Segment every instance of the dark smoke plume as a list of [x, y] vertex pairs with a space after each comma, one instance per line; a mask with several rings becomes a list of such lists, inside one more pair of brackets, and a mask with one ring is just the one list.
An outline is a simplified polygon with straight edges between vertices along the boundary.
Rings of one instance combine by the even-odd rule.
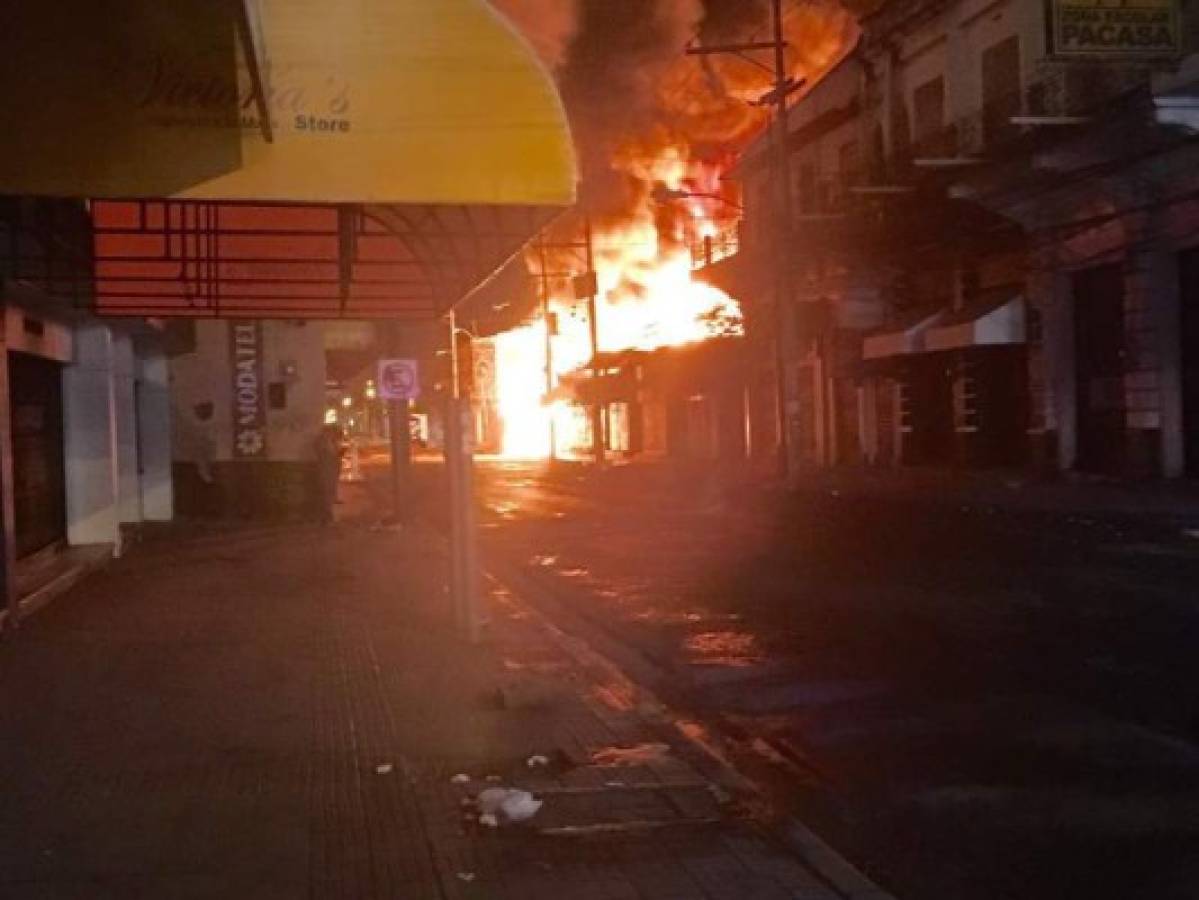
[[[707, 40], [734, 39], [760, 29], [767, 23], [768, 7], [763, 0], [579, 0], [577, 29], [560, 74], [563, 93], [572, 120], [583, 169], [584, 202], [602, 216], [634, 207], [647, 186], [612, 163], [633, 145], [651, 153], [655, 146], [690, 141], [681, 108], [669, 90], [683, 66], [698, 70], [700, 64], [685, 57], [685, 47], [697, 37]], [[714, 78], [702, 79], [699, 88], [717, 94], [722, 88]]]

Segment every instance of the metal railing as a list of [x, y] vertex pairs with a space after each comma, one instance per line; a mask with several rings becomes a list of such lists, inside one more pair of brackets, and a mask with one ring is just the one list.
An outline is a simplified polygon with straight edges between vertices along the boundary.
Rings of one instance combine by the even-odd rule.
[[35, 287], [47, 295], [79, 307], [85, 307], [91, 303], [93, 268], [93, 232], [91, 219], [80, 201], [46, 198], [9, 196], [0, 199], [0, 276]]
[[738, 222], [724, 227], [712, 235], [708, 235], [692, 242], [690, 246], [693, 269], [699, 269], [728, 258], [738, 253], [742, 243], [742, 223]]

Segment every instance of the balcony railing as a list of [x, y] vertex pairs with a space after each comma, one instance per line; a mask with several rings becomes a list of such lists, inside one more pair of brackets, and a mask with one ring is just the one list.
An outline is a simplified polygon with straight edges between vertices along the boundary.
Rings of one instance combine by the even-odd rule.
[[1028, 133], [1028, 127], [1012, 120], [1019, 117], [1084, 119], [1106, 109], [1111, 103], [1148, 84], [1148, 76], [1143, 68], [1132, 66], [1124, 67], [1107, 64], [1083, 65], [1048, 67], [1035, 82], [1020, 91], [997, 96], [986, 102], [980, 110], [953, 123], [958, 135], [958, 150], [962, 155], [993, 156]]
[[699, 269], [735, 255], [740, 250], [742, 238], [740, 223], [725, 226], [714, 234], [705, 236], [691, 243], [692, 265], [694, 269]]
[[93, 235], [91, 221], [82, 203], [78, 201], [25, 197], [0, 197], [0, 276], [34, 287], [50, 296], [80, 307], [91, 303], [93, 268], [92, 249]]

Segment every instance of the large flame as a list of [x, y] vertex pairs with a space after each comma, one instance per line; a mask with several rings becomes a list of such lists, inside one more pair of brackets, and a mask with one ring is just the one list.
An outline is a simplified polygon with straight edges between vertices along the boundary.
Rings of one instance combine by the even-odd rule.
[[[594, 263], [598, 284], [596, 327], [599, 352], [651, 350], [743, 333], [740, 305], [720, 289], [695, 279], [691, 244], [719, 228], [711, 207], [721, 205], [704, 196], [682, 201], [676, 214], [663, 217], [647, 195], [634, 212], [621, 221], [598, 228], [593, 238]], [[551, 453], [551, 422], [558, 456], [568, 456], [591, 444], [588, 416], [559, 399], [549, 403], [546, 370], [546, 321], [540, 315], [533, 322], [495, 337], [498, 404], [503, 427], [503, 454], [513, 458], [544, 458]], [[588, 365], [593, 357], [588, 302], [574, 298], [570, 282], [560, 277], [546, 277], [556, 332], [551, 337], [554, 385], [562, 376]], [[669, 146], [654, 158], [630, 157], [630, 166], [637, 165], [646, 183], [719, 196], [711, 168], [688, 159], [683, 147]], [[582, 271], [579, 248], [550, 247], [548, 271]], [[533, 254], [534, 267], [540, 272], [540, 256]]]
[[[599, 199], [600, 217], [594, 224], [594, 267], [598, 277], [597, 324], [599, 351], [650, 350], [743, 333], [739, 302], [693, 277], [692, 248], [729, 231], [740, 216], [739, 187], [721, 179], [737, 151], [769, 121], [769, 109], [752, 104], [774, 86], [770, 65], [733, 56], [683, 57], [680, 48], [667, 47], [678, 62], [647, 69], [646, 79], [630, 81], [657, 93], [656, 123], [644, 128], [637, 116], [614, 122], [600, 115], [604, 128], [587, 130], [606, 156], [619, 196]], [[546, 369], [546, 321], [541, 318], [495, 338], [499, 410], [504, 426], [503, 452], [511, 457], [534, 458], [550, 455], [552, 429], [560, 456], [585, 448], [591, 441], [587, 414], [559, 400], [551, 401]], [[789, 9], [783, 24], [787, 39], [786, 62], [792, 78], [813, 83], [851, 47], [857, 27], [852, 16], [831, 0], [817, 0]], [[557, 326], [552, 342], [552, 383], [590, 363], [592, 350], [587, 304], [574, 298], [570, 282], [557, 274], [585, 270], [577, 249], [551, 249], [547, 263], [548, 304]], [[683, 33], [697, 28], [702, 5], [688, 2], [653, 6], [660, 19], [673, 9]], [[748, 23], [743, 39], [760, 38], [764, 23]], [[679, 193], [671, 202], [654, 203], [656, 188]], [[544, 262], [535, 251], [529, 266], [539, 276]], [[538, 5], [532, 0], [506, 0], [507, 5]], [[587, 110], [578, 111], [583, 122], [593, 122]], [[572, 244], [578, 240], [577, 228], [568, 236]]]

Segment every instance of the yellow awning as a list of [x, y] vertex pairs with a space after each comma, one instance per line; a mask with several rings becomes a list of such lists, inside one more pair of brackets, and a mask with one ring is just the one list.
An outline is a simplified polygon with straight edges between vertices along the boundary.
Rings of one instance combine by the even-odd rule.
[[372, 317], [428, 318], [460, 302], [507, 261], [559, 211], [574, 202], [577, 174], [569, 124], [552, 78], [524, 40], [482, 0], [120, 0], [15, 4], [9, 15], [6, 63], [23, 77], [3, 80], [0, 98], [11, 139], [0, 143], [0, 193], [91, 198], [95, 233], [94, 310], [109, 315]]
[[208, 199], [240, 198], [334, 202], [568, 206], [574, 199], [576, 172], [567, 120], [552, 79], [523, 40], [482, 0], [357, 0], [353, 3], [324, 0], [258, 0], [254, 22], [274, 134], [269, 145], [259, 129], [242, 129], [241, 168], [185, 192], [188, 197]]
[[[107, 5], [88, 0], [16, 4], [8, 17], [7, 71], [0, 97], [10, 136], [0, 147], [0, 193], [95, 197], [147, 197], [327, 203], [565, 206], [574, 198], [576, 168], [567, 120], [551, 77], [521, 37], [483, 0], [234, 0], [127, 0]], [[264, 94], [274, 141], [265, 139], [257, 99]]]

